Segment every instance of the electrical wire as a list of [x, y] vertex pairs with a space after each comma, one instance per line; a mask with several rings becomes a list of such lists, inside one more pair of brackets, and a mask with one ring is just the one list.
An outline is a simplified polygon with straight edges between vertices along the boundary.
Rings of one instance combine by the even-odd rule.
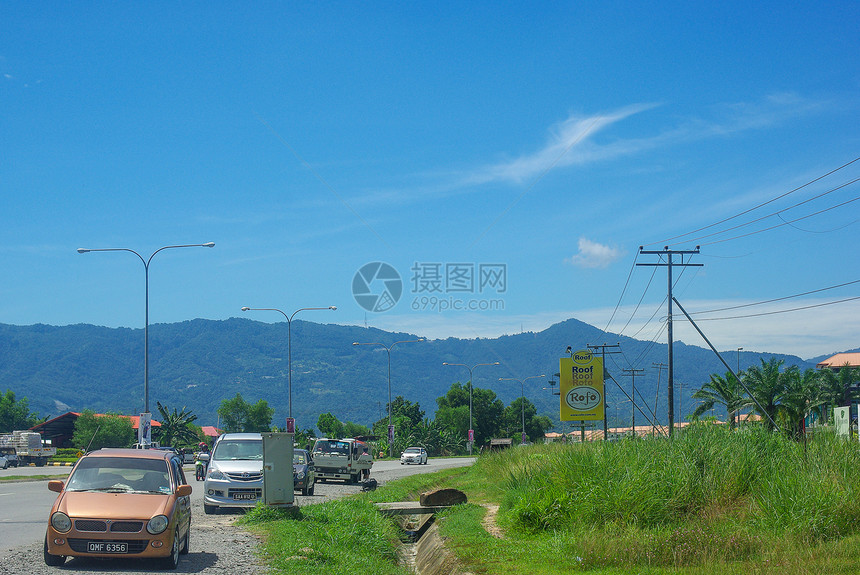
[[834, 301], [827, 302], [783, 310], [778, 310], [770, 312], [765, 312], [738, 316], [714, 318], [700, 318], [696, 321], [713, 321], [739, 319], [764, 316], [799, 311], [821, 307], [843, 303], [851, 301], [860, 300], [860, 296], [857, 296]]
[[805, 292], [768, 300], [733, 306], [700, 311], [691, 313], [690, 315], [698, 315], [738, 309], [771, 303], [808, 295], [859, 283], [860, 283], [860, 279], [852, 281]]
[[616, 314], [620, 306], [630, 281], [633, 272], [636, 267], [636, 262], [638, 258], [639, 252], [637, 251], [632, 265], [627, 277], [624, 287], [617, 303], [606, 326], [603, 330], [603, 333], [606, 334], [608, 329]]
[[[690, 242], [699, 242], [704, 239], [726, 233], [736, 229], [744, 227], [766, 219], [772, 217], [776, 216], [781, 218], [781, 214], [804, 204], [811, 202], [824, 196], [849, 186], [859, 181], [859, 177], [820, 194], [804, 200], [786, 208], [779, 210], [744, 223], [739, 224], [728, 228], [724, 230], [718, 231], [691, 239]], [[792, 223], [782, 220], [787, 224]]]
[[717, 222], [704, 226], [692, 231], [659, 241], [649, 243], [644, 245], [652, 245], [665, 244], [673, 240], [692, 235], [722, 224], [744, 215], [790, 195], [819, 181], [859, 161], [860, 161], [860, 156], [808, 182], [800, 186], [732, 216], [723, 219]]
[[741, 238], [772, 230], [786, 225], [790, 225], [794, 223], [826, 212], [860, 200], [860, 196], [859, 196], [841, 203], [804, 216], [769, 227], [729, 238], [722, 239], [702, 244], [700, 245], [711, 245]]

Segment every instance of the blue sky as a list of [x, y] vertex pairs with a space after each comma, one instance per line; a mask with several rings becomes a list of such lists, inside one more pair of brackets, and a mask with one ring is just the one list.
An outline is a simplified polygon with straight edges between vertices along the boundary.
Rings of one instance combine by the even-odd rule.
[[[838, 2], [514, 3], [253, 3], [253, 7], [213, 3], [0, 3], [0, 270], [0, 322], [17, 325], [86, 323], [137, 328], [144, 324], [144, 266], [130, 253], [76, 253], [76, 248], [130, 248], [147, 257], [163, 246], [215, 242], [215, 248], [168, 249], [154, 256], [150, 268], [150, 324], [240, 316], [270, 322], [284, 319], [274, 312], [240, 312], [240, 308], [338, 307], [337, 311], [302, 311], [297, 319], [399, 330], [430, 338], [483, 337], [540, 329], [572, 317], [616, 333], [665, 342], [666, 269], [634, 266], [659, 260], [637, 249], [702, 250], [689, 261], [704, 265], [678, 273], [675, 294], [689, 312], [748, 306], [697, 317], [749, 317], [701, 322], [719, 348], [793, 353], [806, 358], [860, 346], [860, 287], [858, 256], [860, 149], [860, 3]], [[370, 296], [394, 289], [396, 306], [369, 312], [354, 298], [355, 273], [373, 261], [388, 263], [402, 282], [371, 277]], [[704, 346], [689, 327], [676, 323], [676, 339]]]

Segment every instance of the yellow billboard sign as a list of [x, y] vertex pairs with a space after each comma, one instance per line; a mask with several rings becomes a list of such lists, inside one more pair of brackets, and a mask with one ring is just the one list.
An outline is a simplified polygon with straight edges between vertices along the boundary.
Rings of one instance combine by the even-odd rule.
[[603, 359], [593, 355], [590, 350], [583, 350], [572, 353], [571, 357], [560, 358], [560, 421], [585, 420], [603, 420], [605, 411], [604, 378]]

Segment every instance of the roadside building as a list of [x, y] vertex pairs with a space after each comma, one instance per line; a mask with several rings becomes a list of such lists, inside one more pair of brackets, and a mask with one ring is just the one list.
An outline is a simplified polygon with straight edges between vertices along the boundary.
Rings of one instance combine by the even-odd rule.
[[[77, 412], [68, 412], [32, 427], [31, 430], [40, 433], [44, 441], [48, 442], [51, 446], [59, 448], [72, 447], [72, 439], [76, 420], [81, 414]], [[122, 416], [131, 420], [132, 426], [136, 434], [139, 427], [139, 416]], [[150, 421], [153, 428], [158, 428], [162, 424], [154, 419]], [[95, 414], [96, 417], [103, 417], [107, 414]]]

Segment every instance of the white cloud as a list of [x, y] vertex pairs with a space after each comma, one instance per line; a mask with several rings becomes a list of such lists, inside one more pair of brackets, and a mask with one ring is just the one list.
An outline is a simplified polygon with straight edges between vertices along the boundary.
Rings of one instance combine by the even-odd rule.
[[621, 153], [621, 149], [614, 147], [599, 147], [591, 144], [590, 139], [600, 131], [630, 116], [655, 107], [655, 104], [634, 104], [609, 113], [590, 116], [572, 116], [550, 128], [551, 134], [547, 143], [540, 149], [532, 153], [504, 162], [478, 169], [465, 179], [467, 184], [479, 184], [499, 181], [520, 182], [533, 179], [556, 167], [586, 163]]
[[593, 242], [585, 238], [579, 238], [578, 245], [579, 252], [564, 261], [578, 267], [587, 268], [603, 269], [609, 266], [613, 262], [619, 259], [622, 255], [619, 249]]

